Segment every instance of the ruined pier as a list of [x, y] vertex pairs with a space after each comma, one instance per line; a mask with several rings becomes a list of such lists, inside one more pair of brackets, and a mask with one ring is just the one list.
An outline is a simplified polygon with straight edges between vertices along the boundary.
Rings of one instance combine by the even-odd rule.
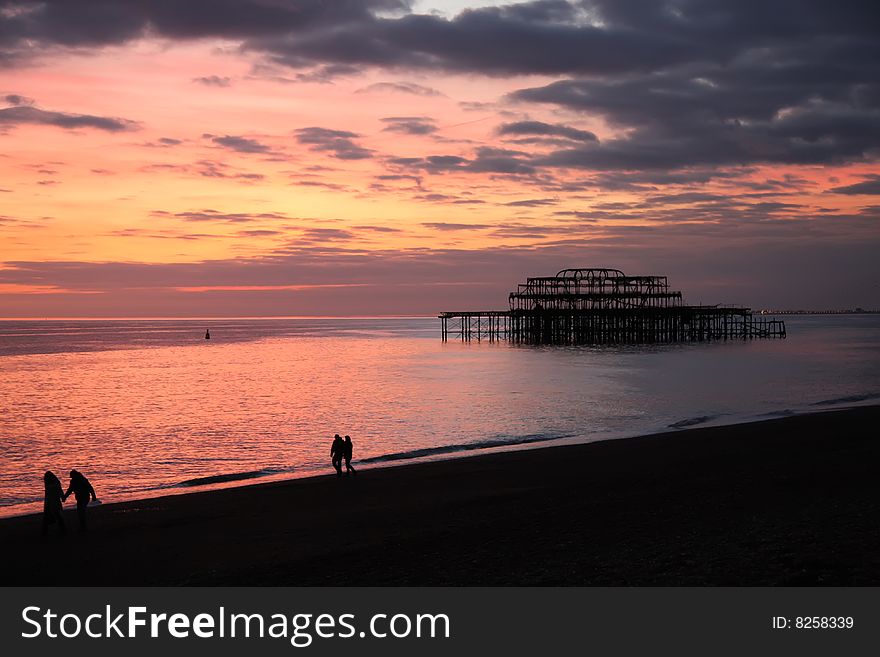
[[681, 291], [670, 290], [666, 276], [629, 276], [616, 269], [565, 269], [553, 276], [529, 278], [509, 295], [508, 310], [444, 312], [440, 314], [443, 341], [458, 339], [462, 341], [507, 341], [520, 344], [571, 345], [643, 344], [786, 337], [784, 321], [754, 313], [749, 308], [717, 305], [683, 305]]

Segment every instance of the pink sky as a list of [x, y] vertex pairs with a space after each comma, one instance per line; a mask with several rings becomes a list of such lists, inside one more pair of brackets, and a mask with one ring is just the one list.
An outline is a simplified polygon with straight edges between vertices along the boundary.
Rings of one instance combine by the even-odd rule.
[[[736, 303], [754, 307], [880, 307], [877, 135], [877, 107], [853, 94], [872, 84], [871, 71], [833, 91], [806, 54], [801, 68], [815, 77], [796, 96], [786, 80], [758, 83], [747, 35], [730, 34], [739, 49], [721, 69], [680, 53], [648, 73], [633, 50], [632, 63], [577, 61], [563, 52], [546, 54], [548, 32], [565, 49], [567, 39], [620, 39], [620, 51], [636, 48], [622, 39], [639, 25], [596, 2], [591, 13], [565, 14], [566, 2], [518, 4], [530, 13], [493, 9], [420, 19], [402, 33], [398, 22], [420, 18], [406, 10], [332, 24], [247, 35], [216, 26], [213, 34], [181, 34], [156, 18], [137, 33], [95, 37], [50, 31], [52, 2], [33, 10], [2, 1], [0, 18], [24, 36], [0, 44], [0, 131], [0, 317], [433, 314], [441, 310], [504, 307], [507, 291], [527, 275], [547, 275], [568, 267], [615, 267], [634, 274], [667, 274], [691, 302]], [[529, 60], [482, 43], [510, 30], [538, 63]], [[353, 48], [359, 27], [381, 33], [387, 48], [379, 55]], [[352, 30], [334, 51], [332, 39], [311, 44], [311, 31]], [[447, 35], [435, 45], [425, 45], [436, 28]], [[815, 35], [804, 27], [804, 53]], [[692, 99], [674, 94], [684, 82]], [[408, 38], [427, 25], [423, 41]], [[681, 116], [695, 116], [692, 133]]]

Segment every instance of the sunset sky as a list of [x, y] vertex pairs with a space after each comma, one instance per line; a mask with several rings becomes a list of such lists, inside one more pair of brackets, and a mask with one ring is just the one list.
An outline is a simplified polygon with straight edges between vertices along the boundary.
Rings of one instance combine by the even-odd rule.
[[502, 308], [518, 280], [571, 267], [614, 267], [633, 274], [666, 274], [688, 301], [780, 308], [880, 307], [880, 5], [876, 2], [774, 0], [540, 0], [523, 3], [378, 0], [0, 0], [0, 317], [215, 316], [425, 314], [446, 310]]

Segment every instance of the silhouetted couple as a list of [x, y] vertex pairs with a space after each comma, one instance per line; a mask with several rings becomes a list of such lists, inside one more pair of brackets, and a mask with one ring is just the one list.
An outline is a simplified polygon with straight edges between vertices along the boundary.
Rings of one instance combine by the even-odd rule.
[[331, 461], [338, 477], [342, 477], [342, 461], [345, 460], [346, 474], [355, 474], [355, 470], [351, 464], [353, 449], [353, 445], [350, 436], [346, 435], [344, 440], [336, 433], [331, 448]]
[[48, 534], [48, 525], [58, 523], [62, 534], [66, 533], [66, 527], [62, 514], [63, 504], [71, 494], [75, 496], [80, 529], [84, 532], [87, 528], [86, 510], [90, 501], [97, 499], [94, 489], [88, 479], [75, 469], [70, 471], [70, 483], [67, 491], [63, 492], [61, 483], [57, 476], [51, 471], [46, 471], [43, 478], [45, 491], [44, 500], [44, 512], [42, 530], [44, 536]]

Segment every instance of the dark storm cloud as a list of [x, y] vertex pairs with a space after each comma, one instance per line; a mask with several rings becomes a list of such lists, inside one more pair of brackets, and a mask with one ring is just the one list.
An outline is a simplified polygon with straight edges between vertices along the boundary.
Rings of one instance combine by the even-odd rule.
[[597, 138], [594, 133], [560, 124], [550, 124], [538, 121], [521, 121], [503, 124], [497, 129], [498, 134], [504, 136], [513, 135], [517, 136], [528, 135], [561, 137], [575, 141], [584, 142], [596, 142]]
[[243, 153], [267, 153], [271, 152], [270, 147], [256, 140], [240, 136], [228, 135], [218, 137], [212, 135], [208, 135], [213, 142], [228, 149]]
[[175, 39], [213, 38], [244, 39], [309, 30], [322, 26], [335, 26], [372, 20], [374, 11], [403, 11], [408, 5], [402, 0], [262, 0], [129, 0], [122, 2], [115, 0], [47, 0], [28, 2], [17, 0], [0, 0], [0, 62], [14, 63], [23, 56], [33, 55], [53, 46], [83, 48], [121, 44], [148, 34]]
[[471, 72], [498, 75], [529, 73], [603, 75], [653, 71], [698, 61], [729, 62], [748, 52], [833, 40], [847, 48], [874, 39], [880, 28], [880, 11], [874, 0], [765, 0], [543, 0], [465, 10], [453, 18], [406, 13], [409, 3], [402, 0], [241, 0], [131, 0], [122, 3], [109, 0], [48, 0], [24, 3], [17, 0], [0, 0], [0, 47], [11, 51], [55, 45], [83, 47], [120, 44], [148, 33], [176, 39], [218, 37], [244, 41], [246, 47], [297, 67], [332, 64], [369, 65]]
[[345, 160], [353, 160], [366, 159], [372, 157], [372, 151], [361, 146], [354, 141], [359, 135], [350, 131], [337, 130], [320, 127], [308, 127], [296, 130], [296, 138], [299, 143], [310, 146], [310, 150], [321, 152], [329, 152], [334, 157]]
[[426, 135], [438, 131], [434, 119], [427, 117], [387, 117], [380, 120], [387, 125], [383, 129], [383, 131], [414, 135]]
[[33, 106], [31, 100], [15, 94], [10, 94], [4, 98], [14, 106], [0, 109], [0, 131], [9, 126], [16, 126], [25, 124], [46, 125], [67, 129], [91, 128], [111, 132], [119, 132], [135, 130], [139, 127], [138, 123], [126, 119], [46, 110]]
[[865, 181], [849, 185], [835, 187], [830, 189], [831, 192], [839, 194], [856, 195], [880, 195], [880, 175], [868, 175]]
[[[27, 3], [0, 0], [0, 60], [44, 53], [54, 47], [96, 48], [125, 42], [147, 34], [174, 39], [218, 37], [240, 41], [243, 50], [262, 56], [266, 63], [311, 72], [342, 66], [353, 72], [369, 67], [428, 72], [453, 72], [498, 76], [540, 74], [564, 77], [552, 84], [514, 92], [511, 99], [604, 118], [618, 132], [600, 143], [560, 125], [523, 122], [507, 131], [532, 129], [531, 137], [545, 136], [553, 152], [534, 158], [486, 154], [456, 167], [473, 171], [521, 174], [552, 167], [605, 171], [670, 170], [743, 166], [764, 163], [821, 165], [875, 159], [880, 149], [880, 4], [871, 0], [544, 0], [466, 10], [453, 17], [407, 13], [407, 4], [398, 0], [215, 0], [47, 1]], [[317, 150], [325, 150], [342, 159], [364, 159], [371, 153], [343, 136], [301, 135]], [[434, 90], [407, 82], [382, 82], [363, 89], [432, 95]], [[570, 147], [553, 144], [552, 139], [575, 140]], [[426, 160], [423, 170], [436, 166]]]
[[587, 23], [588, 13], [579, 3], [560, 0], [540, 0], [535, 2], [466, 10], [452, 19], [431, 15], [410, 14], [397, 18], [369, 18], [334, 27], [320, 26], [306, 32], [260, 37], [250, 40], [249, 47], [266, 52], [276, 62], [300, 66], [320, 61], [402, 68], [421, 68], [500, 75], [527, 73], [551, 74], [572, 72], [593, 74], [647, 69], [684, 59], [687, 54], [687, 46], [657, 31], [601, 28]]
[[762, 162], [790, 164], [828, 164], [872, 158], [880, 145], [880, 108], [854, 103], [851, 88], [830, 81], [824, 87], [813, 80], [798, 81], [798, 76], [780, 66], [771, 73], [752, 62], [719, 68], [709, 67], [607, 80], [562, 80], [543, 87], [521, 90], [512, 95], [515, 99], [549, 104], [604, 117], [612, 126], [625, 129], [625, 135], [594, 144], [558, 150], [539, 162], [544, 165], [593, 169], [665, 169], [689, 166], [745, 165]]

